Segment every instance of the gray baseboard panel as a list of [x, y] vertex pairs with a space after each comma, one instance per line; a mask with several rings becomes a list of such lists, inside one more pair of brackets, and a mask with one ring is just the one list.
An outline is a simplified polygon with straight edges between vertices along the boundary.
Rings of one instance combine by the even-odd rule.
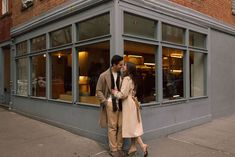
[[190, 120], [178, 123], [164, 127], [155, 129], [153, 130], [148, 130], [144, 132], [143, 139], [147, 141], [152, 139], [161, 137], [166, 136], [170, 134], [178, 132], [189, 128], [203, 124], [211, 121], [212, 119], [212, 115], [210, 114], [208, 115], [207, 115]]

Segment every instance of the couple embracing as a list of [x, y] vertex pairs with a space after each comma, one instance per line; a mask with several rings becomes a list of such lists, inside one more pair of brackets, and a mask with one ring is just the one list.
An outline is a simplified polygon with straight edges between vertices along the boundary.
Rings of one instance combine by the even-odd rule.
[[[113, 157], [118, 157], [133, 156], [137, 150], [136, 143], [138, 143], [143, 151], [144, 157], [148, 157], [148, 145], [143, 142], [141, 136], [143, 133], [143, 129], [140, 111], [139, 108], [140, 107], [135, 95], [137, 87], [136, 74], [136, 68], [135, 64], [128, 62], [124, 64], [123, 57], [118, 55], [114, 55], [111, 60], [111, 67], [100, 75], [99, 79], [97, 84], [96, 91], [97, 96], [101, 103], [101, 108], [100, 127], [108, 127], [108, 138], [109, 142], [110, 154]], [[131, 145], [128, 151], [127, 156], [123, 151], [123, 138], [131, 138]]]

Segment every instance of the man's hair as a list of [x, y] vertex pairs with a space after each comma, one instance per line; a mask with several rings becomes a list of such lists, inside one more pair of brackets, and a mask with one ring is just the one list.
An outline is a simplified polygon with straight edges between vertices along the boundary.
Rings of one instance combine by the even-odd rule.
[[123, 57], [122, 57], [118, 55], [114, 55], [111, 60], [111, 63], [112, 67], [115, 63], [115, 65], [119, 64], [119, 62], [123, 60]]

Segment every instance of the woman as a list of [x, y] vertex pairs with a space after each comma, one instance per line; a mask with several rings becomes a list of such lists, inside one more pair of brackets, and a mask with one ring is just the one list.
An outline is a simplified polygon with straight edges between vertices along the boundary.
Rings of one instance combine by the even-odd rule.
[[121, 89], [120, 92], [116, 90], [112, 90], [112, 94], [119, 99], [122, 99], [122, 115], [123, 113], [122, 122], [122, 134], [123, 138], [131, 138], [131, 144], [130, 148], [128, 152], [128, 156], [131, 156], [135, 154], [137, 150], [136, 143], [137, 141], [139, 145], [140, 145], [142, 150], [144, 153], [144, 157], [148, 157], [148, 149], [147, 151], [148, 145], [144, 143], [143, 142], [141, 136], [143, 134], [143, 130], [141, 117], [139, 107], [140, 107], [135, 96], [136, 91], [137, 87], [136, 74], [136, 68], [135, 64], [128, 62], [124, 65], [123, 72], [123, 76], [124, 76]]

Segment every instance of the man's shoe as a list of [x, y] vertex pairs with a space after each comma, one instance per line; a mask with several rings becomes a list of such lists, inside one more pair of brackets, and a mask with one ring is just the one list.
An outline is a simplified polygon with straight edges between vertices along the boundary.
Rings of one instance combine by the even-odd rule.
[[117, 151], [111, 151], [109, 152], [110, 156], [115, 157], [120, 157], [119, 154], [119, 152]]

